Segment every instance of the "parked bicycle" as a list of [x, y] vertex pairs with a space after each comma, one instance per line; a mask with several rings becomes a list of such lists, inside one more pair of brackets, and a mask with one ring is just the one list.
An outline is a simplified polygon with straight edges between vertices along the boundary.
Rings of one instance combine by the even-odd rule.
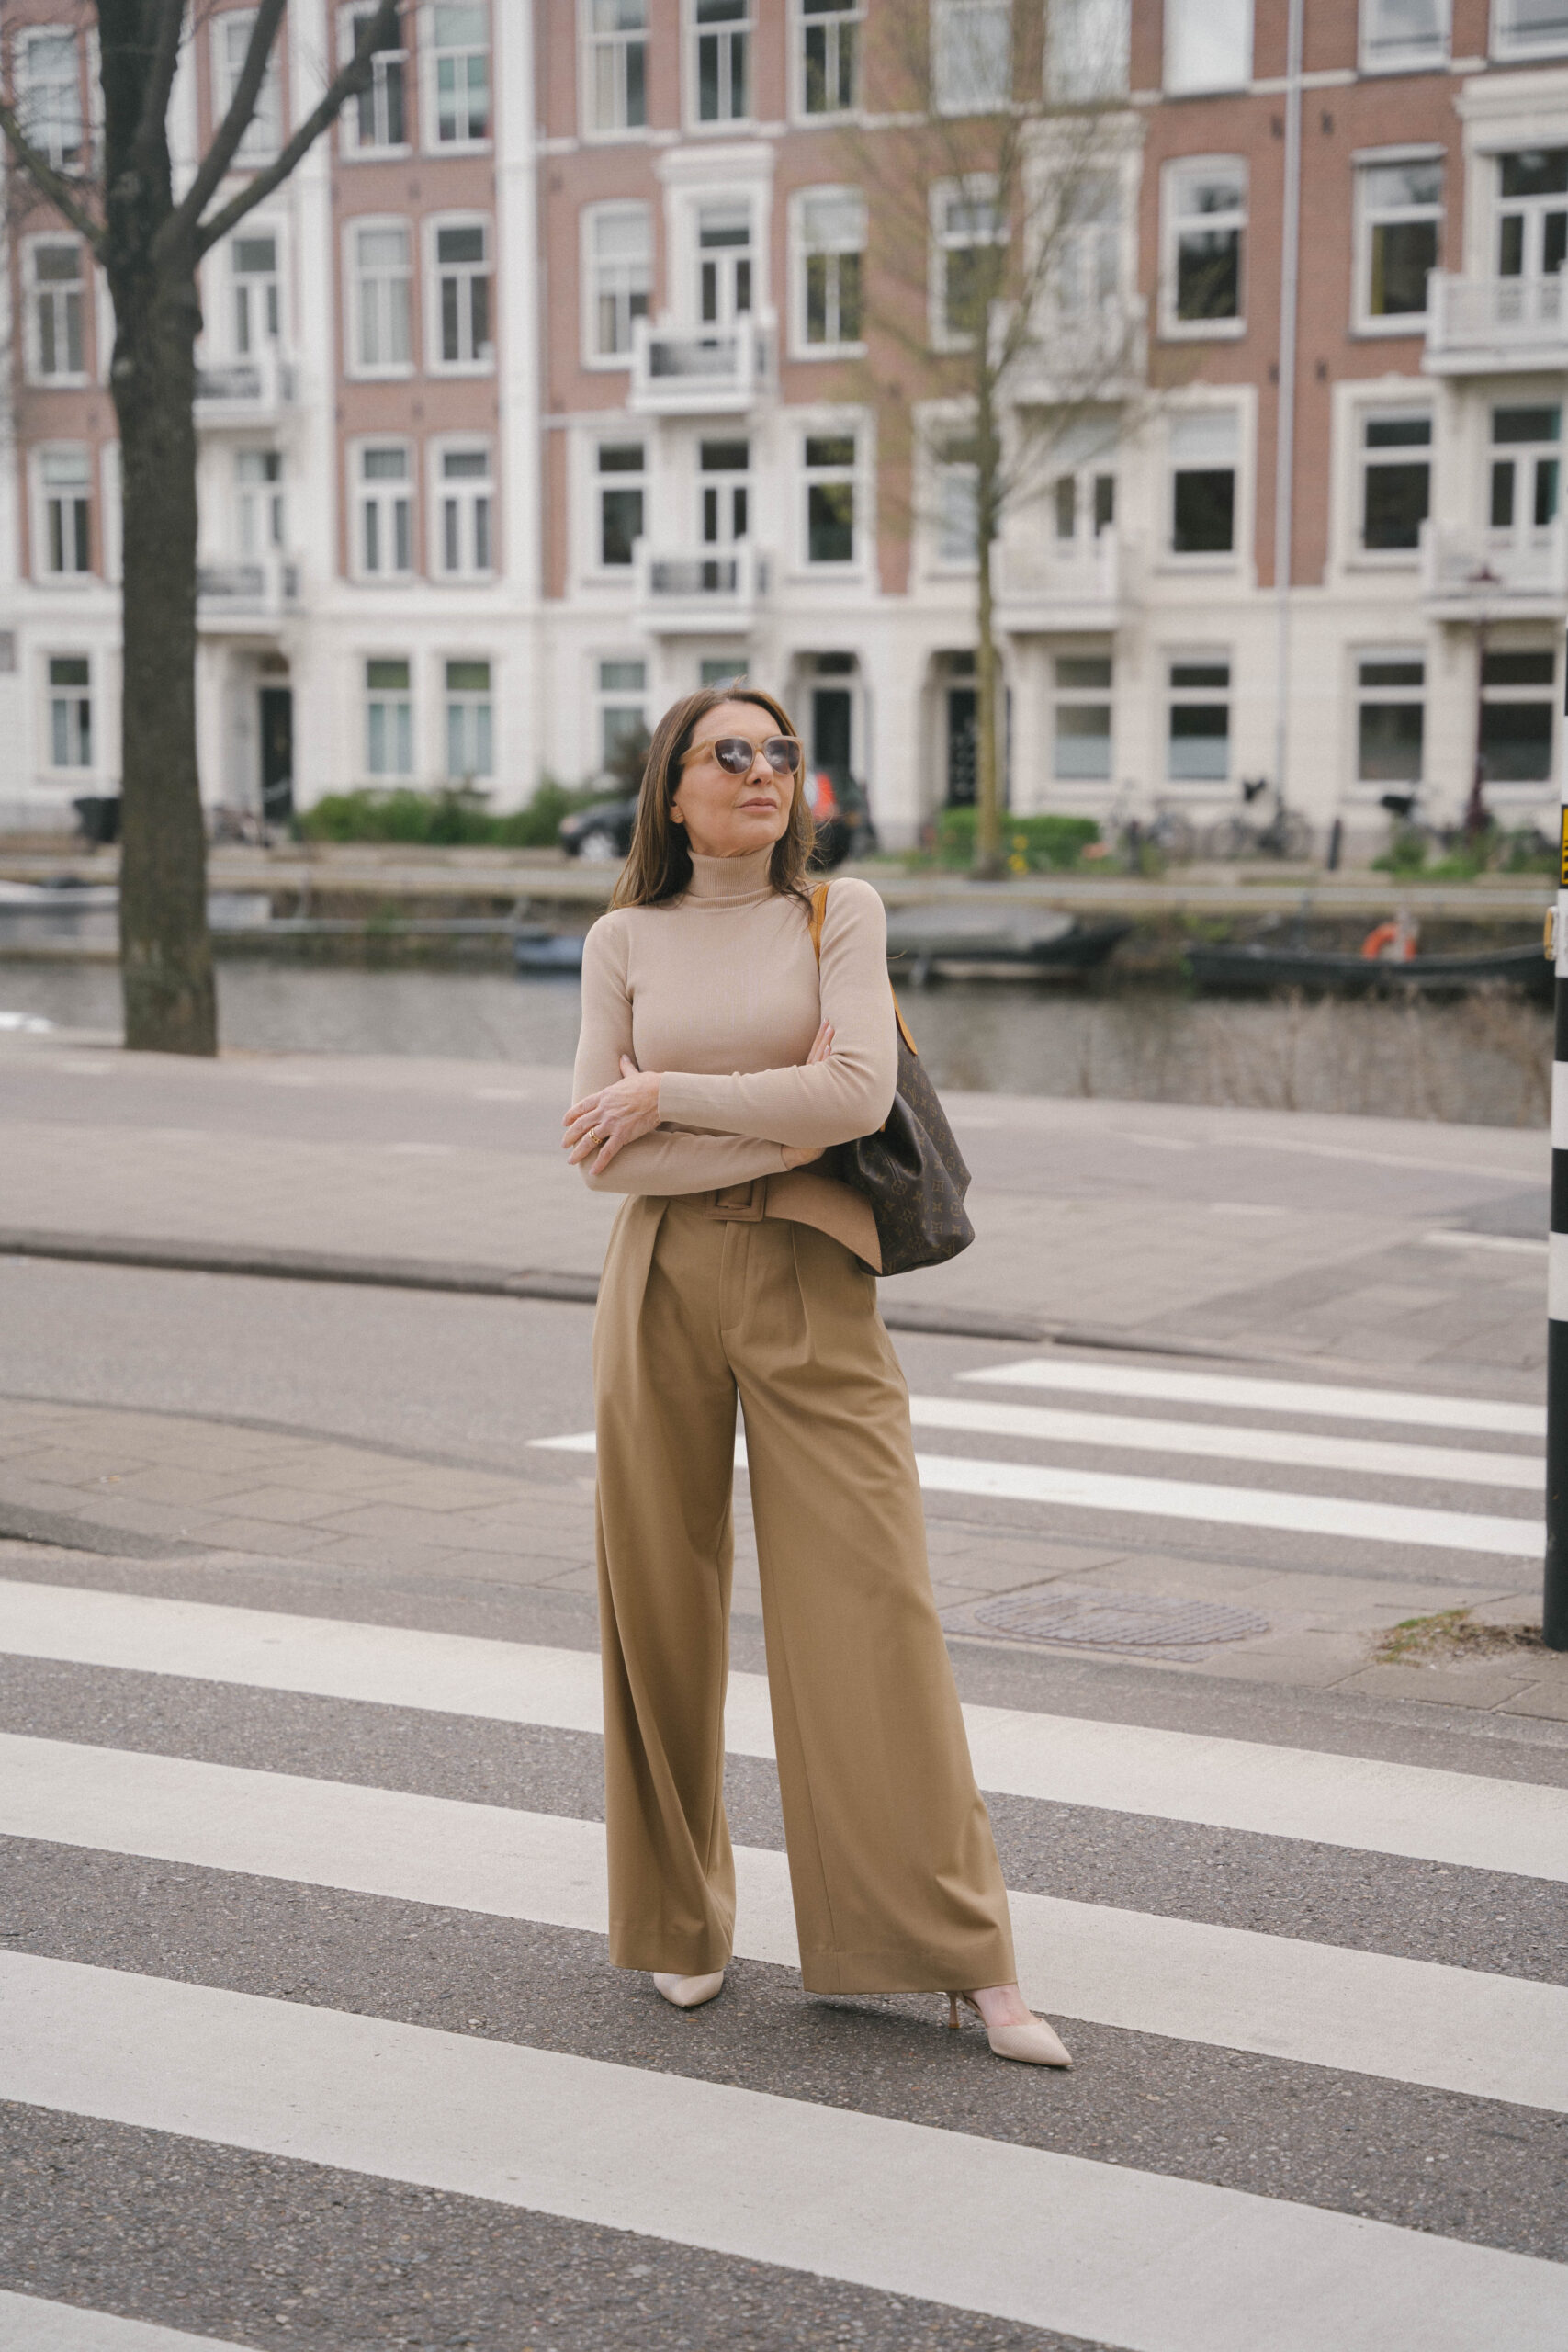
[[[1293, 863], [1310, 860], [1314, 844], [1312, 830], [1306, 820], [1287, 805], [1278, 787], [1271, 787], [1266, 776], [1241, 780], [1243, 812], [1219, 820], [1212, 829], [1205, 842], [1206, 854], [1217, 860], [1236, 860], [1255, 854]], [[1266, 793], [1272, 790], [1273, 814], [1262, 824], [1244, 813]]]

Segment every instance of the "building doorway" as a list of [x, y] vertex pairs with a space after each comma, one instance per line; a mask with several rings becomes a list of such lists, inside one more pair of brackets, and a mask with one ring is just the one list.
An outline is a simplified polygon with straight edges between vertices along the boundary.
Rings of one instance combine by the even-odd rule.
[[975, 686], [953, 684], [946, 688], [946, 800], [949, 807], [972, 807], [976, 801], [977, 761], [977, 694]]
[[852, 695], [847, 686], [818, 686], [812, 690], [811, 761], [814, 769], [826, 771], [837, 786], [841, 786], [852, 774]]
[[259, 689], [262, 818], [265, 825], [288, 826], [294, 816], [293, 775], [293, 714], [292, 691], [289, 686], [267, 685]]

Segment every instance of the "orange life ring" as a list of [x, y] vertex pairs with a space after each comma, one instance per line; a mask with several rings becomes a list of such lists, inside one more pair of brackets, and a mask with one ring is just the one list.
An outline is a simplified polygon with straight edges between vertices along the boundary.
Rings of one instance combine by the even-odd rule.
[[1415, 953], [1415, 942], [1411, 933], [1397, 922], [1388, 921], [1375, 927], [1363, 940], [1359, 952], [1364, 958], [1378, 959], [1390, 948], [1397, 950], [1393, 960], [1409, 960]]

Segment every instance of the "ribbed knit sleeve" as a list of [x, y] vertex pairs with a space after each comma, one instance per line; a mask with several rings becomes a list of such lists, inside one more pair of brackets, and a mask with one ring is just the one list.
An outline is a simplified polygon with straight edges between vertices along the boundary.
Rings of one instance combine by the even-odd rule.
[[[593, 1174], [591, 1160], [579, 1165], [588, 1188], [598, 1192], [674, 1196], [737, 1183], [782, 1170], [785, 1163], [778, 1142], [740, 1137], [730, 1132], [676, 1134], [661, 1127], [623, 1148], [602, 1174]], [[627, 941], [624, 926], [612, 916], [594, 923], [585, 941], [582, 972], [581, 1025], [573, 1077], [572, 1100], [577, 1101], [619, 1080], [621, 1056], [634, 1057], [632, 1007], [626, 975]]]
[[829, 886], [820, 956], [820, 1012], [835, 1030], [830, 1055], [825, 1062], [724, 1076], [665, 1072], [660, 1092], [660, 1118], [717, 1136], [759, 1137], [794, 1148], [824, 1148], [877, 1131], [889, 1114], [897, 1082], [897, 1040], [886, 966], [886, 917], [880, 896], [869, 884], [849, 876]]

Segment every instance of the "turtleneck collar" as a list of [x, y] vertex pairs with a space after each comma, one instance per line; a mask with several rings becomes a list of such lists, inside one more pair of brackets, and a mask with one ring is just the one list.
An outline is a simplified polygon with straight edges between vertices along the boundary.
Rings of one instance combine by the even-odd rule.
[[691, 853], [692, 878], [683, 898], [688, 901], [721, 902], [731, 906], [760, 901], [773, 894], [769, 870], [774, 844], [769, 844], [758, 852], [731, 857], [713, 857]]

